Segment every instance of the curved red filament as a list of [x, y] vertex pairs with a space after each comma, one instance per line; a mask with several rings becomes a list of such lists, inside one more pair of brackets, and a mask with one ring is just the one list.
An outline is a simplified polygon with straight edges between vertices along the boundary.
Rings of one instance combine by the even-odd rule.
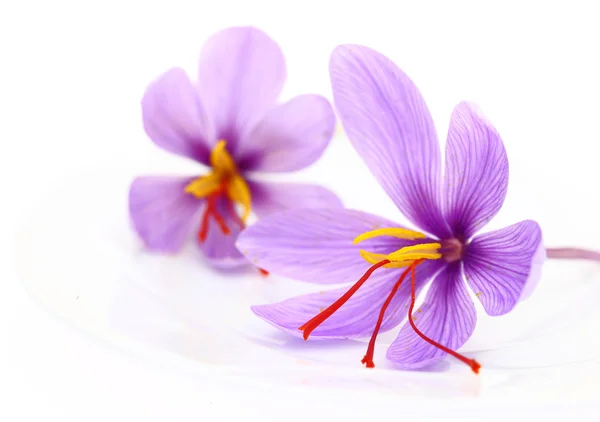
[[464, 356], [440, 344], [423, 334], [415, 325], [412, 314], [415, 303], [416, 290], [415, 281], [415, 268], [418, 263], [417, 260], [410, 268], [412, 273], [411, 280], [411, 302], [408, 314], [408, 321], [413, 329], [423, 340], [458, 359], [471, 367], [472, 371], [477, 375], [481, 366], [476, 360], [467, 358]]
[[[416, 297], [416, 276], [415, 272], [416, 268], [425, 259], [421, 259], [413, 262], [401, 275], [392, 288], [388, 296], [382, 306], [373, 332], [367, 347], [367, 351], [361, 362], [365, 364], [367, 368], [372, 368], [375, 366], [373, 360], [376, 339], [384, 319], [385, 313], [397, 291], [409, 272], [411, 273], [411, 302], [408, 313], [408, 320], [415, 333], [430, 344], [451, 355], [470, 366], [474, 373], [478, 374], [481, 365], [473, 359], [469, 359], [462, 355], [444, 346], [429, 338], [418, 329], [414, 323], [412, 313], [414, 308]], [[303, 337], [306, 341], [314, 329], [315, 329], [327, 319], [352, 297], [373, 273], [377, 269], [389, 263], [389, 260], [384, 260], [369, 268], [361, 278], [343, 295], [331, 305], [300, 327], [299, 330], [303, 331]]]
[[238, 225], [242, 231], [245, 227], [245, 224], [243, 220], [239, 216], [236, 210], [235, 205], [232, 200], [228, 200], [226, 201], [229, 215], [233, 217]]
[[331, 305], [300, 327], [299, 330], [303, 331], [303, 336], [304, 340], [307, 340], [313, 330], [315, 329], [327, 319], [352, 297], [372, 274], [374, 271], [391, 262], [388, 260], [383, 260], [369, 268], [361, 278], [343, 295]]
[[393, 287], [388, 296], [386, 300], [382, 305], [378, 319], [372, 335], [368, 345], [367, 351], [361, 362], [366, 365], [367, 368], [372, 368], [375, 366], [373, 361], [374, 349], [377, 336], [382, 324], [385, 313], [388, 307], [396, 293], [401, 284], [408, 274], [411, 269], [417, 265], [414, 261], [413, 264], [404, 271], [398, 280]]
[[[198, 241], [201, 243], [205, 241], [208, 233], [210, 218], [212, 217], [219, 227], [223, 234], [227, 235], [231, 234], [231, 230], [228, 226], [223, 215], [217, 210], [217, 201], [223, 196], [225, 196], [226, 211], [231, 219], [233, 219], [242, 231], [246, 226], [243, 220], [238, 214], [234, 202], [229, 199], [226, 194], [226, 190], [227, 186], [226, 181], [223, 181], [219, 188], [208, 196], [206, 202], [206, 206], [203, 213], [200, 228], [198, 232]], [[269, 274], [265, 269], [258, 268], [260, 274], [267, 277]]]
[[205, 209], [203, 214], [200, 228], [198, 234], [198, 239], [200, 242], [204, 242], [207, 236], [210, 217], [212, 217], [218, 225], [222, 232], [226, 235], [230, 234], [230, 230], [223, 217], [218, 211], [217, 206], [217, 201], [223, 194], [223, 189], [220, 189], [216, 191], [208, 196]]

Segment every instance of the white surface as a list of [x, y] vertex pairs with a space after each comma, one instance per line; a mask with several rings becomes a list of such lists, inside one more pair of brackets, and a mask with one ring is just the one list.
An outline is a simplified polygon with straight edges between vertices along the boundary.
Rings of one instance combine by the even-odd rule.
[[[504, 413], [544, 404], [534, 413], [585, 419], [597, 415], [598, 379], [596, 366], [525, 370], [517, 366], [541, 366], [594, 357], [594, 333], [584, 324], [597, 296], [594, 267], [584, 264], [550, 264], [544, 271], [545, 290], [539, 290], [513, 314], [492, 323], [504, 338], [548, 333], [540, 329], [541, 320], [565, 335], [540, 337], [549, 355], [524, 346], [517, 354], [485, 352], [488, 368], [478, 379], [459, 367], [442, 377], [435, 373], [411, 374], [354, 368], [362, 348], [338, 356], [324, 350], [322, 359], [339, 364], [334, 373], [354, 377], [374, 377], [396, 393], [360, 394], [357, 383], [345, 383], [343, 391], [331, 391], [331, 384], [317, 390], [297, 384], [307, 377], [310, 382], [338, 382], [309, 369], [283, 376], [292, 386], [248, 383], [248, 378], [225, 379], [203, 370], [195, 336], [184, 346], [173, 341], [175, 356], [146, 350], [144, 359], [106, 346], [105, 342], [67, 325], [23, 293], [24, 282], [36, 282], [38, 300], [46, 292], [46, 306], [53, 304], [66, 316], [83, 315], [79, 322], [102, 327], [98, 314], [115, 282], [110, 269], [89, 260], [94, 250], [103, 251], [105, 260], [123, 259], [118, 250], [101, 249], [102, 245], [129, 245], [130, 233], [108, 230], [97, 218], [109, 214], [116, 227], [128, 178], [139, 172], [187, 171], [196, 168], [155, 148], [140, 129], [139, 102], [145, 85], [161, 71], [178, 64], [193, 72], [201, 42], [216, 29], [235, 24], [252, 24], [262, 27], [280, 42], [288, 58], [289, 78], [284, 95], [315, 91], [331, 96], [326, 67], [330, 50], [340, 42], [364, 43], [389, 55], [415, 80], [428, 102], [442, 139], [452, 107], [462, 99], [477, 101], [504, 137], [511, 165], [511, 183], [506, 205], [491, 227], [533, 217], [542, 225], [547, 244], [595, 247], [600, 233], [596, 190], [600, 105], [599, 66], [596, 41], [600, 36], [593, 3], [503, 2], [492, 5], [470, 2], [398, 4], [392, 12], [386, 2], [356, 2], [347, 8], [336, 2], [169, 2], [144, 5], [133, 2], [105, 2], [95, 5], [64, 1], [2, 4], [0, 27], [7, 64], [1, 70], [2, 189], [6, 196], [2, 233], [11, 234], [26, 214], [25, 233], [55, 235], [29, 244], [18, 239], [20, 277], [3, 263], [2, 320], [7, 329], [1, 383], [7, 383], [0, 412], [1, 420], [51, 419], [74, 420], [191, 420], [260, 415], [268, 419], [301, 417], [297, 403], [306, 403], [308, 411], [326, 418], [342, 414], [391, 417], [416, 408], [436, 415], [477, 412], [502, 397], [503, 408], [490, 410], [487, 419], [507, 417]], [[334, 145], [318, 166], [296, 177], [310, 181], [343, 162], [328, 180], [348, 205], [395, 218], [394, 210], [371, 178], [361, 176], [359, 158], [348, 155], [342, 162]], [[115, 190], [97, 189], [98, 208], [89, 200], [89, 220], [75, 219], [87, 241], [79, 247], [57, 224], [67, 217], [51, 218], [63, 189], [77, 187], [71, 195], [91, 195], [103, 179]], [[459, 396], [436, 405], [406, 399], [427, 394]], [[572, 346], [579, 330], [588, 330], [590, 350]], [[199, 316], [185, 303], [185, 323], [197, 330]], [[74, 248], [81, 258], [63, 267], [67, 253], [57, 260], [49, 259]], [[3, 261], [13, 250], [12, 236], [3, 239]], [[478, 337], [471, 350], [492, 346], [490, 338]], [[78, 279], [91, 282], [90, 275], [106, 279], [106, 284], [72, 284]], [[556, 308], [555, 318], [549, 321], [544, 313]], [[232, 364], [237, 355], [218, 355]], [[74, 181], [59, 188], [65, 176]], [[295, 359], [299, 350], [280, 359]], [[143, 298], [130, 291], [122, 296]], [[257, 277], [246, 282], [266, 283]], [[571, 398], [573, 406], [561, 407]], [[88, 238], [98, 234], [97, 244]]]

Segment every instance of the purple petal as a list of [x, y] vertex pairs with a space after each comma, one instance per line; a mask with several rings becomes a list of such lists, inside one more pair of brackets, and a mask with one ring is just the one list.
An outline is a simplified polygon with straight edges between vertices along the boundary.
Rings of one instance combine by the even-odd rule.
[[[453, 350], [457, 350], [466, 342], [473, 332], [476, 324], [476, 311], [462, 278], [460, 263], [449, 265], [436, 277], [427, 293], [423, 305], [412, 313], [415, 324], [420, 331], [431, 339]], [[441, 359], [446, 353], [428, 343], [419, 336], [407, 321], [401, 330], [398, 336], [387, 351], [387, 358], [398, 364], [404, 369], [414, 369], [427, 366]]]
[[452, 114], [446, 149], [446, 218], [456, 238], [467, 240], [497, 214], [503, 203], [508, 189], [508, 160], [502, 140], [494, 128], [474, 105], [463, 102], [458, 105]]
[[[379, 316], [381, 308], [404, 269], [384, 269], [377, 269], [384, 275], [370, 278], [349, 300], [330, 317], [312, 332], [309, 339], [351, 338], [371, 336]], [[294, 336], [301, 337], [302, 333], [298, 328], [330, 305], [343, 295], [351, 286], [297, 297], [274, 304], [254, 306], [250, 309], [258, 316], [272, 325]], [[399, 288], [387, 309], [379, 332], [387, 331], [398, 325], [406, 315], [410, 300], [411, 284], [405, 281]], [[434, 261], [427, 261], [418, 267], [416, 273], [417, 284], [420, 289], [442, 264]], [[357, 281], [363, 274], [356, 274]]]
[[440, 153], [435, 128], [427, 107], [419, 91], [413, 83], [396, 65], [383, 55], [366, 47], [354, 45], [346, 45], [335, 48], [330, 61], [330, 74], [335, 104], [347, 136], [379, 182], [404, 215], [421, 228], [441, 238], [447, 237], [450, 233], [440, 208], [440, 184], [441, 180], [440, 165]]
[[[258, 221], [243, 232], [239, 237], [237, 243], [238, 248], [254, 264], [272, 273], [298, 280], [322, 284], [348, 283], [356, 281], [372, 266], [359, 255], [360, 248], [377, 253], [390, 253], [405, 246], [416, 242], [387, 237], [381, 237], [370, 239], [356, 245], [352, 244], [355, 237], [365, 232], [380, 228], [400, 226], [380, 217], [358, 211], [336, 208], [326, 209], [299, 209], [275, 213]], [[386, 273], [387, 269], [375, 272], [372, 278], [376, 279]]]
[[202, 201], [184, 192], [184, 188], [194, 177], [186, 177], [149, 176], [136, 178], [132, 183], [129, 194], [129, 210], [134, 228], [148, 249], [161, 252], [173, 253], [178, 251], [188, 238], [197, 222]]
[[252, 203], [253, 211], [261, 218], [275, 212], [299, 208], [342, 208], [342, 203], [335, 193], [323, 187], [317, 185], [294, 183], [277, 183], [247, 180], [248, 182], [252, 197]]
[[204, 241], [199, 243], [200, 248], [212, 266], [222, 269], [229, 269], [236, 268], [249, 264], [245, 257], [241, 254], [235, 246], [236, 239], [241, 231], [241, 227], [239, 218], [232, 214], [231, 209], [228, 204], [228, 199], [221, 197], [217, 203], [217, 211], [223, 218], [230, 232], [229, 234], [224, 234], [215, 220], [211, 217], [209, 223], [207, 235]]
[[468, 283], [481, 302], [486, 312], [490, 315], [501, 315], [510, 311], [519, 301], [527, 298], [531, 293], [541, 277], [541, 268], [546, 257], [545, 249], [543, 245], [541, 229], [537, 223], [529, 219], [499, 230], [476, 236], [467, 247], [464, 262], [465, 275]]
[[209, 113], [215, 122], [218, 139], [226, 139], [229, 152], [235, 156], [237, 143], [274, 104], [280, 93], [286, 76], [286, 70], [284, 57], [277, 43], [260, 30], [252, 27], [233, 27], [221, 31], [212, 36], [205, 44], [201, 52], [199, 66], [198, 92]]
[[209, 161], [209, 154], [215, 142], [215, 137], [212, 125], [206, 114], [197, 94], [188, 77], [181, 68], [173, 68], [162, 75], [149, 86], [141, 102], [144, 128], [149, 137], [159, 146], [169, 151], [195, 160], [207, 164]]
[[333, 135], [335, 128], [335, 117], [332, 107], [327, 99], [318, 95], [304, 95], [293, 98], [289, 101], [270, 110], [252, 131], [248, 137], [240, 141], [238, 152], [240, 169], [255, 171], [280, 172], [288, 172], [302, 169], [312, 164], [322, 155]]

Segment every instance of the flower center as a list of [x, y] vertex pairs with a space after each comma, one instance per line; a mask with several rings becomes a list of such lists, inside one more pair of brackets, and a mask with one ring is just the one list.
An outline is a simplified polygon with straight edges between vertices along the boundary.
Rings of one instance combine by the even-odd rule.
[[[249, 188], [245, 180], [240, 174], [231, 156], [226, 149], [226, 141], [220, 140], [212, 151], [210, 156], [211, 172], [192, 181], [184, 188], [185, 192], [201, 199], [206, 199], [206, 206], [201, 220], [201, 224], [198, 234], [198, 241], [205, 242], [211, 216], [225, 235], [231, 234], [223, 212], [227, 212], [243, 229], [251, 210], [251, 197]], [[237, 213], [234, 203], [238, 203], [245, 209], [241, 217]], [[227, 210], [219, 210], [218, 202], [224, 198]]]
[[[411, 273], [411, 302], [408, 313], [408, 321], [417, 335], [430, 344], [460, 360], [470, 366], [474, 373], [478, 373], [481, 365], [473, 359], [469, 359], [426, 336], [416, 327], [412, 315], [416, 299], [416, 267], [427, 259], [438, 259], [443, 258], [449, 262], [453, 262], [462, 256], [462, 243], [455, 239], [444, 243], [444, 249], [440, 243], [424, 243], [402, 248], [387, 255], [368, 252], [360, 249], [361, 256], [370, 263], [373, 264], [365, 273], [349, 290], [330, 306], [318, 314], [299, 328], [303, 333], [303, 337], [306, 341], [313, 331], [347, 302], [360, 288], [377, 269], [382, 267], [391, 268], [405, 268], [397, 281], [393, 286], [382, 306], [365, 354], [361, 362], [371, 369], [375, 366], [373, 360], [375, 343], [387, 309], [402, 283], [409, 273]], [[400, 228], [383, 228], [364, 233], [353, 240], [355, 244], [368, 239], [380, 236], [391, 236], [409, 240], [426, 239], [426, 235], [411, 230]], [[451, 253], [447, 256], [447, 248]]]
[[442, 247], [440, 250], [443, 259], [450, 263], [462, 259], [463, 254], [465, 245], [459, 240], [454, 238], [440, 242], [442, 243]]

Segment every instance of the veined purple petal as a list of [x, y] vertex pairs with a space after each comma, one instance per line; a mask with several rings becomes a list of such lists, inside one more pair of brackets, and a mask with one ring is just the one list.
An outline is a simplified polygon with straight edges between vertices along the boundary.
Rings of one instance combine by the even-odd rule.
[[286, 76], [286, 69], [284, 57], [277, 43], [263, 32], [253, 27], [233, 27], [221, 31], [212, 36], [205, 44], [201, 52], [199, 66], [198, 91], [203, 102], [216, 125], [217, 137], [226, 141], [229, 152], [235, 157], [238, 140], [247, 134], [274, 104], [280, 93]]
[[412, 81], [391, 61], [381, 54], [364, 46], [344, 45], [336, 48], [332, 54], [330, 62], [330, 74], [335, 104], [347, 136], [379, 182], [404, 215], [421, 228], [441, 238], [446, 238], [450, 233], [440, 207], [441, 160], [436, 131], [429, 111], [420, 93]]
[[240, 140], [237, 154], [239, 166], [242, 170], [273, 172], [288, 172], [302, 169], [312, 164], [322, 155], [333, 135], [335, 128], [335, 117], [332, 107], [327, 99], [318, 95], [302, 95], [294, 98], [289, 101], [270, 110], [262, 120], [257, 124], [248, 137]]
[[147, 248], [154, 251], [173, 253], [178, 251], [190, 235], [194, 227], [198, 222], [198, 217], [203, 201], [185, 193], [184, 188], [194, 177], [145, 176], [136, 178], [132, 183], [129, 194], [129, 211], [133, 226]]
[[[311, 333], [310, 339], [354, 338], [371, 336], [379, 316], [381, 307], [405, 268], [393, 269], [379, 268], [375, 274], [380, 271], [382, 275], [368, 279], [362, 287], [338, 310]], [[274, 304], [253, 306], [252, 311], [258, 316], [272, 325], [294, 336], [301, 337], [302, 333], [298, 328], [336, 301], [348, 290], [350, 286], [342, 288], [300, 296], [282, 301]], [[406, 317], [410, 300], [411, 284], [405, 281], [399, 288], [387, 309], [379, 332], [385, 332], [395, 327]], [[417, 267], [416, 276], [417, 283], [419, 290], [443, 264], [435, 261], [427, 261]], [[363, 274], [355, 274], [357, 281]]]
[[240, 220], [231, 210], [228, 199], [221, 197], [217, 202], [216, 210], [222, 216], [230, 232], [229, 234], [224, 234], [215, 220], [211, 217], [209, 221], [207, 236], [203, 242], [199, 242], [199, 246], [211, 265], [217, 268], [226, 269], [236, 268], [249, 264], [245, 257], [239, 252], [235, 246], [236, 240], [241, 230]]
[[495, 129], [474, 105], [463, 102], [458, 105], [452, 114], [446, 148], [446, 164], [445, 185], [447, 190], [446, 201], [446, 218], [455, 236], [466, 241], [490, 220], [500, 209], [507, 194], [509, 169], [507, 155], [501, 138]]
[[335, 193], [323, 187], [316, 185], [296, 183], [283, 183], [267, 182], [247, 180], [251, 193], [253, 210], [260, 218], [276, 212], [297, 208], [342, 208], [342, 203]]
[[[425, 301], [421, 307], [413, 311], [413, 319], [417, 328], [425, 335], [431, 339], [453, 350], [458, 350], [468, 339], [473, 333], [476, 323], [476, 311], [463, 280], [460, 262], [449, 265], [436, 277], [426, 295]], [[387, 352], [387, 358], [405, 369], [415, 369], [424, 367], [434, 363], [447, 354], [419, 337], [408, 322], [403, 327], [395, 341], [390, 346]]]
[[519, 301], [527, 298], [531, 293], [541, 277], [541, 268], [546, 256], [542, 240], [542, 233], [538, 224], [530, 220], [526, 220], [502, 229], [476, 236], [466, 248], [464, 259], [464, 271], [468, 283], [481, 302], [486, 312], [490, 315], [501, 315], [510, 311]]
[[205, 111], [196, 91], [185, 72], [179, 68], [173, 68], [163, 74], [149, 85], [141, 102], [144, 128], [149, 137], [159, 146], [173, 153], [187, 157], [206, 164], [209, 162], [210, 151], [215, 143], [215, 136], [212, 124]]
[[[371, 238], [354, 246], [353, 241], [357, 235], [379, 228], [400, 226], [380, 217], [358, 211], [339, 208], [327, 209], [298, 209], [274, 213], [249, 227], [238, 238], [237, 247], [254, 264], [272, 273], [298, 280], [322, 284], [348, 283], [356, 281], [372, 266], [361, 257], [359, 250], [364, 249], [371, 252], [388, 254], [404, 246], [415, 244], [415, 242], [388, 237]], [[375, 273], [372, 277], [373, 282], [384, 275], [387, 269]]]

